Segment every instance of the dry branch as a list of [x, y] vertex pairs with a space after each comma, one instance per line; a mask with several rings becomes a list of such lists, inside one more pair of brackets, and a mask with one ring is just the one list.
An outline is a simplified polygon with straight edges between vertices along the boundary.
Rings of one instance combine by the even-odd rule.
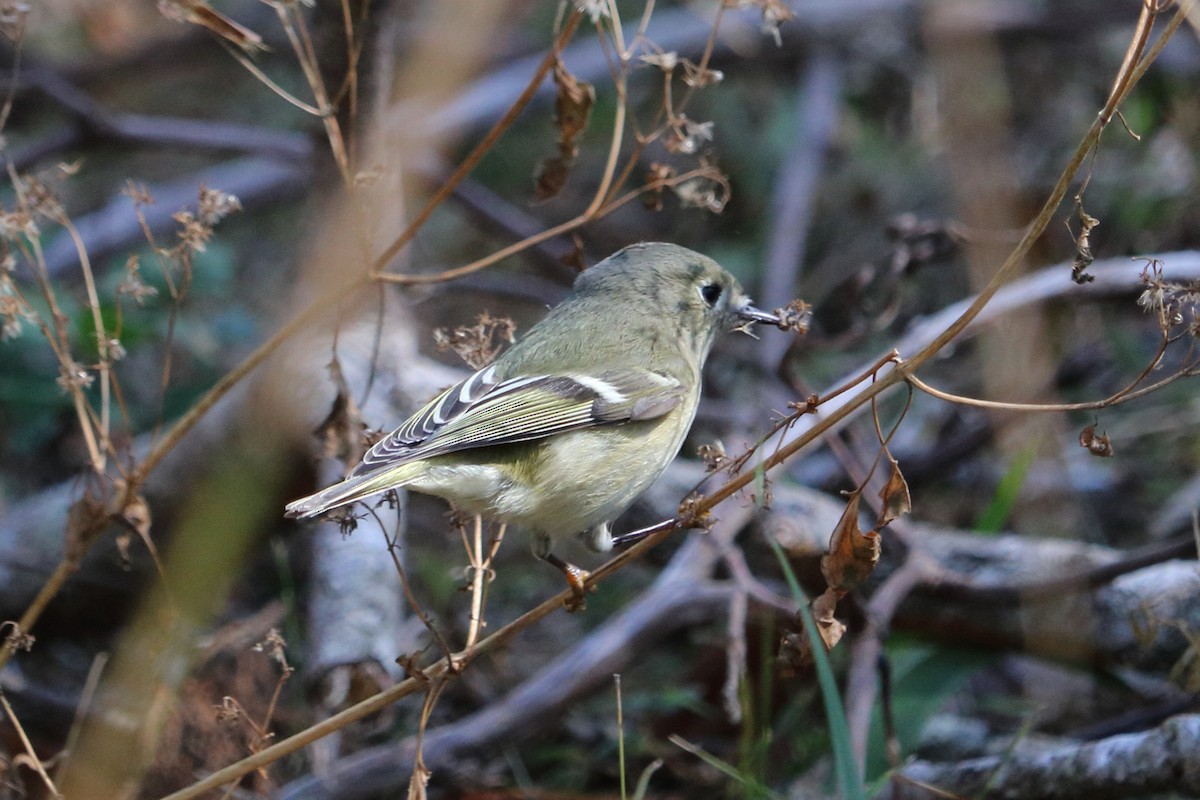
[[[311, 168], [307, 161], [287, 162], [263, 158], [248, 157], [217, 165], [169, 182], [148, 187], [156, 202], [143, 208], [148, 227], [156, 236], [171, 232], [179, 228], [174, 216], [181, 208], [195, 208], [197, 186], [217, 188], [238, 198], [244, 209], [257, 209], [294, 198], [311, 183]], [[134, 212], [131, 199], [121, 193], [100, 209], [76, 218], [75, 226], [91, 259], [97, 263], [145, 244], [144, 233]], [[45, 253], [47, 272], [53, 277], [66, 278], [78, 265], [78, 251], [70, 236], [65, 231], [47, 243]]]
[[309, 138], [305, 135], [234, 123], [114, 111], [99, 103], [69, 81], [50, 70], [38, 68], [24, 72], [22, 78], [23, 87], [38, 90], [49, 99], [70, 113], [77, 125], [88, 135], [141, 145], [236, 152], [285, 161], [309, 162], [315, 153]]
[[[945, 793], [982, 800], [1117, 800], [1160, 795], [1175, 796], [1200, 794], [1200, 761], [1195, 757], [1200, 750], [1200, 715], [1180, 715], [1149, 731], [1115, 736], [1095, 742], [1047, 751], [1038, 747], [1022, 747], [1019, 743], [1012, 753], [947, 764], [918, 761], [904, 766], [883, 797], [893, 800], [920, 800], [947, 797]], [[937, 787], [938, 793], [923, 787]]]

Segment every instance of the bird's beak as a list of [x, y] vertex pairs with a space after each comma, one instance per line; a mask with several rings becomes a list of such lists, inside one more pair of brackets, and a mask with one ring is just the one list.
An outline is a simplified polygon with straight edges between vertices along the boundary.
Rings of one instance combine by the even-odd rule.
[[747, 298], [742, 305], [735, 312], [739, 322], [734, 328], [754, 337], [751, 327], [754, 322], [779, 326], [782, 321], [778, 315], [762, 311], [754, 306]]

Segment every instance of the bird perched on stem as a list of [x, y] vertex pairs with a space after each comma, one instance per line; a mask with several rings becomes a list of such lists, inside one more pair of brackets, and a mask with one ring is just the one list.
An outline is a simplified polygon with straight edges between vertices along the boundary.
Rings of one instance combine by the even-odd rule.
[[672, 244], [648, 243], [629, 246], [579, 275], [571, 294], [493, 363], [443, 392], [371, 448], [344, 481], [286, 506], [287, 516], [306, 518], [394, 489], [405, 488], [446, 498], [460, 510], [531, 529], [534, 554], [563, 570], [579, 601], [588, 574], [550, 553], [554, 538], [576, 533], [597, 553], [614, 547], [610, 523], [659, 477], [676, 455], [692, 423], [700, 398], [702, 369], [717, 334], [761, 323], [782, 325], [781, 317], [756, 309], [733, 276], [708, 257]]

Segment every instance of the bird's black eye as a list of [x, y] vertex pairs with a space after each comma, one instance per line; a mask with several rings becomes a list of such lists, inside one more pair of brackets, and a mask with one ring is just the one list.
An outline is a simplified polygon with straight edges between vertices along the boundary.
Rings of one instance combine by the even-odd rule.
[[709, 283], [700, 287], [700, 294], [705, 303], [711, 307], [716, 305], [723, 291], [723, 287], [718, 283]]

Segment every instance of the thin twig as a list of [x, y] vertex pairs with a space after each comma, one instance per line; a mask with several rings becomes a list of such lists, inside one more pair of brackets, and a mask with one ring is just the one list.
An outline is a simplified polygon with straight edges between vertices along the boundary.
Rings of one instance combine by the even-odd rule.
[[931, 386], [913, 375], [908, 376], [907, 381], [911, 386], [936, 398], [961, 405], [999, 410], [1023, 412], [1068, 412], [1086, 410], [1098, 410], [1117, 406], [1155, 392], [1180, 379], [1196, 375], [1200, 364], [1190, 363], [1173, 374], [1136, 390], [1126, 389], [1102, 400], [1073, 403], [1052, 403], [1044, 404], [986, 400], [945, 392]]
[[434, 194], [405, 230], [376, 258], [369, 271], [374, 275], [381, 272], [404, 247], [409, 243], [435, 210], [473, 170], [520, 114], [533, 98], [538, 89], [559, 59], [563, 48], [578, 26], [582, 14], [577, 8], [567, 20], [550, 51], [544, 58], [523, 92]]
[[23, 761], [29, 765], [40, 777], [53, 797], [58, 798], [62, 796], [47, 772], [7, 699], [4, 692], [0, 690], [0, 706], [8, 717], [21, 742], [27, 757]]

